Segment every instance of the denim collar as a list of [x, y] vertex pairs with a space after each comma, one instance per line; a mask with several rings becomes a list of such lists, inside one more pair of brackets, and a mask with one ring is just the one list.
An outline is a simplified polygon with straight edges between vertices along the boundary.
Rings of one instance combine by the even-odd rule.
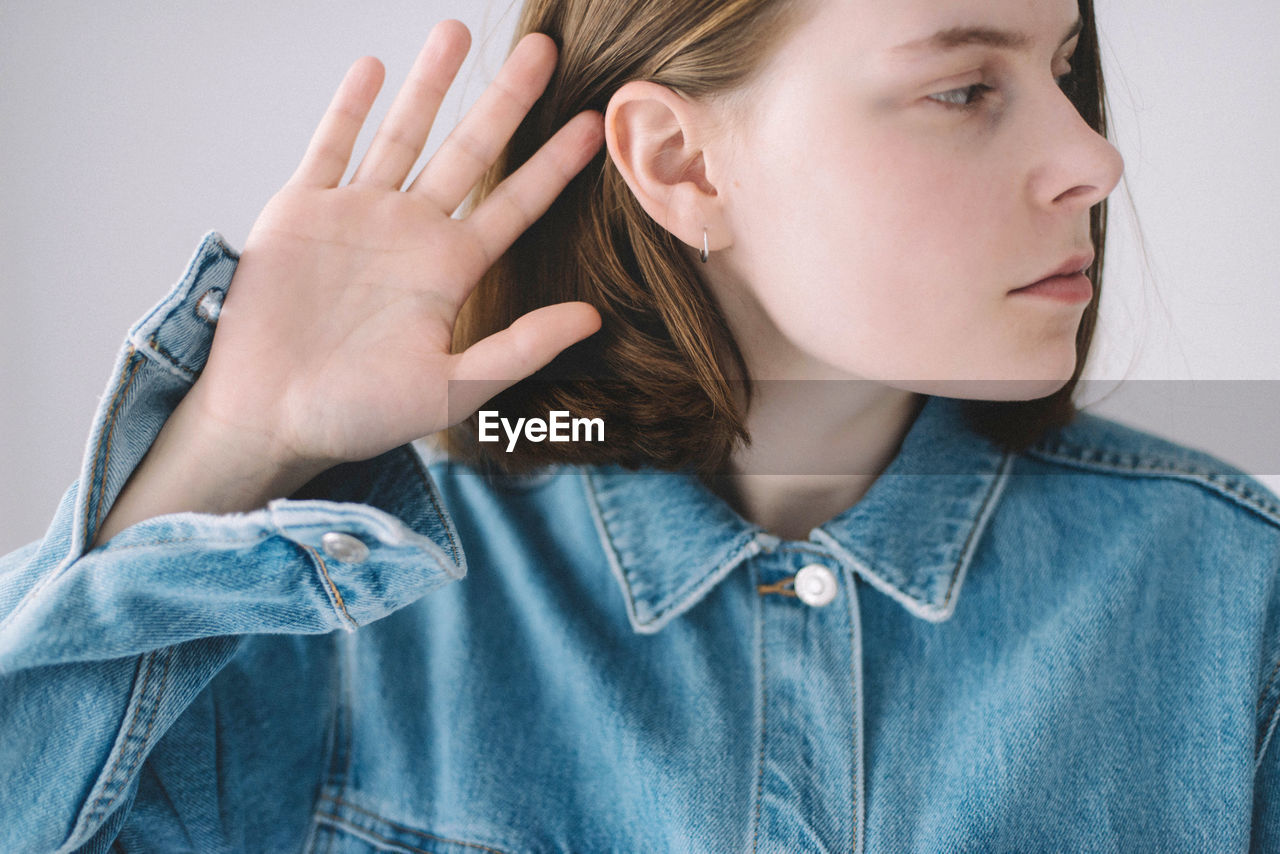
[[[812, 530], [808, 542], [825, 549], [850, 581], [852, 572], [923, 620], [940, 623], [952, 616], [965, 573], [1006, 482], [1013, 457], [963, 424], [958, 399], [929, 396], [905, 437], [896, 457], [857, 504]], [[653, 634], [690, 608], [746, 559], [780, 545], [780, 540], [744, 519], [689, 472], [631, 471], [615, 465], [585, 469], [586, 486], [600, 539], [622, 591], [634, 631]]]

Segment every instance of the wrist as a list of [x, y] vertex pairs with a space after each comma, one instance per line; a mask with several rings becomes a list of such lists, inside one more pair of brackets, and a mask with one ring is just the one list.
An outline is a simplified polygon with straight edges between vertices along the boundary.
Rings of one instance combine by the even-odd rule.
[[336, 464], [332, 461], [301, 457], [294, 453], [269, 429], [240, 424], [225, 417], [212, 402], [204, 387], [197, 382], [173, 412], [164, 429], [170, 433], [168, 440], [183, 448], [194, 464], [224, 472], [241, 482], [247, 493], [273, 493], [273, 497], [288, 495], [312, 478]]
[[306, 482], [330, 466], [325, 462], [292, 460], [276, 452], [273, 445], [253, 430], [236, 429], [208, 413], [203, 407], [202, 396], [193, 388], [169, 416], [157, 437], [120, 492], [90, 545], [92, 549], [135, 523], [161, 515], [183, 512], [219, 514], [248, 512], [260, 508], [275, 498], [288, 497]]

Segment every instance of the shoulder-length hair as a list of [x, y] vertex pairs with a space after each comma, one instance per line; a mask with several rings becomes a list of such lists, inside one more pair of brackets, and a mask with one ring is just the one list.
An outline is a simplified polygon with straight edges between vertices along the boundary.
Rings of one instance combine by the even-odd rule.
[[[598, 310], [604, 323], [598, 332], [564, 350], [546, 367], [494, 397], [483, 409], [497, 409], [503, 418], [545, 418], [554, 410], [605, 420], [607, 442], [521, 443], [509, 454], [504, 443], [478, 443], [476, 414], [445, 431], [444, 444], [452, 456], [505, 473], [526, 472], [552, 463], [619, 464], [628, 468], [690, 469], [707, 474], [723, 472], [737, 443], [751, 441], [734, 391], [743, 377], [750, 401], [750, 381], [743, 358], [724, 318], [681, 243], [644, 211], [603, 147], [536, 222], [488, 269], [462, 308], [455, 328], [453, 350], [457, 353], [538, 307], [566, 301], [586, 301]], [[558, 128], [583, 109], [604, 112], [613, 93], [629, 80], [650, 80], [694, 100], [740, 91], [807, 14], [808, 0], [526, 0], [511, 45], [530, 32], [544, 32], [557, 43], [560, 58], [546, 88], [463, 206], [469, 211], [533, 155]], [[1101, 292], [1107, 207], [1105, 199], [1090, 211], [1095, 260], [1088, 273], [1095, 290], [1076, 333], [1076, 367], [1069, 381], [1053, 394], [1029, 401], [965, 400], [968, 425], [1007, 451], [1019, 452], [1077, 415], [1073, 394], [1091, 349]], [[1083, 23], [1067, 92], [1083, 119], [1103, 137], [1107, 134], [1105, 95], [1092, 0], [1078, 0]]]

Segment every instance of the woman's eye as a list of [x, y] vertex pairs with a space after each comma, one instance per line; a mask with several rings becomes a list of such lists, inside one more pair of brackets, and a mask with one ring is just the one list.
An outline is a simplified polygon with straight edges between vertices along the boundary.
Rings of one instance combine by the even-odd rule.
[[[985, 84], [980, 83], [926, 96], [947, 108], [962, 110], [972, 110], [977, 108], [995, 88]], [[1064, 92], [1071, 93], [1074, 81], [1072, 76], [1073, 70], [1069, 69], [1065, 74], [1056, 77], [1057, 84]]]
[[994, 91], [994, 87], [983, 84], [973, 84], [967, 86], [928, 96], [931, 99], [947, 107], [966, 110], [975, 108], [985, 97], [987, 92]]

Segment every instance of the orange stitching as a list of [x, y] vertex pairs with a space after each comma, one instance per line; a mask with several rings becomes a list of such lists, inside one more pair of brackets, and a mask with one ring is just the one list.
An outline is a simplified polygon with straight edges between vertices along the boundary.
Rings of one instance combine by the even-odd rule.
[[[133, 365], [127, 380], [113, 401], [113, 409], [106, 435], [106, 442], [102, 470], [101, 497], [106, 491], [112, 445], [110, 439], [118, 420], [117, 415], [123, 397], [131, 384], [144, 360], [140, 358]], [[102, 521], [101, 511], [104, 502], [100, 500], [96, 509], [94, 526], [95, 530]]]
[[793, 591], [795, 576], [793, 575], [769, 585], [757, 585], [757, 591], [762, 594], [775, 593], [796, 598], [797, 594]]
[[[504, 854], [500, 850], [478, 843], [442, 837], [395, 822], [377, 814], [334, 796], [325, 796], [326, 800], [367, 816], [385, 824], [396, 830], [442, 842], [461, 845], [499, 854]], [[327, 813], [317, 813], [317, 815], [333, 819], [354, 829], [374, 835], [379, 835], [374, 832], [350, 823], [338, 816]], [[380, 837], [385, 841], [403, 845], [407, 844]], [[423, 849], [412, 849], [418, 851]]]
[[[90, 483], [81, 485], [89, 491], [86, 497], [83, 520], [83, 526], [88, 537], [89, 535], [89, 510], [92, 505], [94, 481], [95, 483], [94, 468], [90, 468]], [[121, 376], [108, 413], [113, 413], [120, 396], [131, 381], [140, 361], [135, 363], [128, 377]], [[103, 443], [109, 435], [111, 428], [100, 434], [93, 456], [92, 466], [96, 468], [98, 457], [101, 452]], [[137, 353], [130, 344], [128, 351], [128, 358], [132, 359]], [[103, 479], [104, 485], [106, 478], [106, 467], [104, 463], [103, 470]], [[97, 517], [95, 516], [94, 527], [97, 528]]]
[[[195, 373], [195, 370], [186, 366], [182, 361], [158, 343], [158, 339], [159, 329], [154, 333], [148, 338], [148, 343], [159, 353], [175, 365], [190, 373]], [[167, 316], [172, 317], [172, 313]]]
[[341, 611], [353, 625], [358, 625], [348, 612], [346, 608], [340, 593], [332, 581], [327, 571], [327, 566], [316, 550], [303, 544], [302, 548], [311, 553], [320, 566], [323, 576]]

